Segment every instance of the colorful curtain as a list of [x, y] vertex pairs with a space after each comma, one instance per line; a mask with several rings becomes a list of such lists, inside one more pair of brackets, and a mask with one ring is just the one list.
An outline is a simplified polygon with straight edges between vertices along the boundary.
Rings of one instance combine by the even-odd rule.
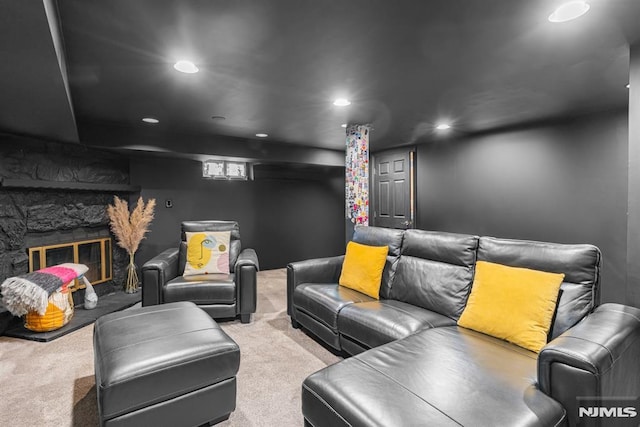
[[355, 224], [368, 225], [369, 219], [369, 126], [365, 125], [351, 125], [347, 127], [346, 136], [346, 218]]

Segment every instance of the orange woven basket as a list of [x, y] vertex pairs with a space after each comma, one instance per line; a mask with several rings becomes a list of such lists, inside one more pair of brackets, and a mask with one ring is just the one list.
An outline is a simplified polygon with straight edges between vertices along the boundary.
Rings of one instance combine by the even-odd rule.
[[45, 314], [41, 315], [34, 311], [28, 312], [25, 316], [25, 328], [35, 332], [44, 332], [56, 330], [68, 324], [74, 313], [74, 307], [72, 294], [67, 285], [54, 292], [50, 295], [48, 305]]

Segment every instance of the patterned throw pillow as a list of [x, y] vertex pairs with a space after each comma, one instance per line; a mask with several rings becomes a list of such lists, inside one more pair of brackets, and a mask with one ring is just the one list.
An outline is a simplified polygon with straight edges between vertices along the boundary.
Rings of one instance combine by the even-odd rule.
[[230, 274], [229, 257], [230, 235], [232, 233], [228, 232], [186, 232], [187, 252], [184, 275], [221, 274]]

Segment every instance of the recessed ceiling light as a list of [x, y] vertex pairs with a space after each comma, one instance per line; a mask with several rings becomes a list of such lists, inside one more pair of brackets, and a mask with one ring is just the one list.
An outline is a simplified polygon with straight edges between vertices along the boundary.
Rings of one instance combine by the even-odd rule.
[[339, 98], [335, 100], [334, 99], [333, 105], [338, 106], [347, 106], [351, 104], [351, 102], [347, 99], [343, 98]]
[[628, 90], [630, 88], [630, 84], [627, 84], [626, 87]]
[[146, 123], [155, 124], [159, 123], [159, 120], [155, 118], [147, 117], [143, 118], [142, 121]]
[[348, 124], [345, 123], [341, 124], [342, 129], [343, 128], [346, 128], [348, 126], [346, 125]]
[[575, 1], [570, 1], [559, 6], [548, 18], [549, 22], [557, 23], [566, 22], [577, 18], [587, 13], [590, 9], [590, 5], [586, 1], [578, 0], [573, 0]]
[[254, 136], [261, 138], [264, 138], [268, 137], [268, 134], [264, 133], [258, 133]]
[[445, 123], [441, 123], [436, 126], [437, 131], [438, 130], [445, 130], [450, 129], [451, 126], [449, 124]]
[[174, 64], [174, 68], [178, 71], [191, 74], [192, 73], [197, 73], [199, 70], [197, 66], [192, 62], [187, 60], [179, 60]]

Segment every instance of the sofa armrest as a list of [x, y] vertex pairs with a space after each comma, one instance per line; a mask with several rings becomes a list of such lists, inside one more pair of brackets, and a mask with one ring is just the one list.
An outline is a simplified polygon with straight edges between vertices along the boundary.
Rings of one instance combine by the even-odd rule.
[[582, 321], [543, 347], [538, 358], [538, 377], [540, 389], [563, 405], [567, 412], [569, 425], [576, 425], [578, 421], [578, 397], [595, 398], [598, 403], [602, 397], [634, 398], [640, 394], [640, 309], [623, 305], [608, 303], [599, 307]]
[[142, 305], [145, 306], [160, 304], [163, 302], [162, 288], [165, 283], [178, 276], [178, 256], [179, 252], [178, 248], [172, 248], [164, 251], [144, 264], [141, 271], [142, 281]]
[[258, 258], [255, 250], [247, 248], [241, 251], [236, 262], [234, 269], [236, 278], [237, 300], [239, 303], [238, 313], [242, 315], [247, 315], [256, 312], [257, 290], [257, 273], [259, 270]]
[[313, 259], [289, 263], [287, 266], [287, 315], [292, 315], [293, 294], [294, 288], [303, 283], [337, 283], [341, 273], [344, 255]]

